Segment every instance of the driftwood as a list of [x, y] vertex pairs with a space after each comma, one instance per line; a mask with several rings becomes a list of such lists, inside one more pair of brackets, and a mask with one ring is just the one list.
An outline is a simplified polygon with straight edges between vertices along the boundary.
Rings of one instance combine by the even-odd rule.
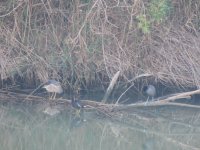
[[[188, 104], [178, 103], [172, 102], [178, 99], [187, 98], [191, 98], [189, 97], [195, 94], [200, 94], [200, 89], [197, 90], [188, 92], [179, 93], [163, 97], [155, 99], [155, 101], [151, 101], [146, 104], [145, 102], [130, 104], [122, 105], [124, 104], [106, 104], [101, 102], [97, 102], [93, 100], [82, 100], [83, 105], [85, 105], [85, 109], [93, 109], [107, 111], [107, 112], [112, 111], [117, 111], [126, 110], [139, 107], [145, 107], [158, 106], [171, 105], [182, 106], [187, 107], [200, 108], [200, 106], [192, 105]], [[41, 102], [45, 103], [49, 102], [60, 105], [64, 105], [64, 107], [71, 106], [71, 100], [61, 98], [49, 101], [49, 100], [43, 97], [31, 95], [32, 96], [27, 96], [27, 94], [23, 94], [12, 92], [1, 90], [0, 93], [0, 99], [1, 101], [5, 101], [26, 102], [35, 102], [39, 103]]]
[[181, 93], [174, 94], [174, 95], [169, 97], [165, 99], [158, 99], [159, 101], [159, 103], [164, 103], [172, 101], [183, 98], [189, 98], [193, 95], [198, 94], [200, 94], [200, 89], [194, 91], [192, 91]]
[[146, 104], [146, 102], [137, 103], [131, 104], [121, 105], [123, 104], [106, 104], [101, 102], [97, 102], [89, 100], [83, 100], [82, 102], [86, 107], [85, 106], [86, 110], [88, 108], [92, 109], [91, 108], [100, 110], [104, 110], [108, 112], [109, 111], [113, 112], [116, 111], [127, 110], [135, 108], [144, 107], [161, 106], [169, 105], [174, 106], [190, 107], [193, 108], [200, 108], [200, 106], [188, 104], [180, 103], [178, 103], [172, 102], [179, 99], [190, 98], [190, 96], [194, 95], [195, 94], [200, 94], [200, 89], [198, 90], [187, 92], [179, 93], [167, 96], [163, 99], [163, 97], [155, 99], [155, 101], [151, 101]]
[[196, 108], [200, 108], [200, 106], [193, 105], [180, 103], [177, 103], [171, 102], [179, 99], [191, 98], [191, 96], [196, 94], [200, 94], [200, 89], [197, 90], [188, 92], [179, 93], [167, 96], [163, 96], [166, 98], [160, 97], [162, 98], [158, 98], [152, 101], [148, 102], [148, 104], [144, 103], [137, 103], [126, 105], [116, 105], [116, 107], [112, 108], [116, 111], [128, 109], [132, 108], [141, 107], [159, 106], [169, 105], [173, 105], [180, 106]]
[[106, 103], [107, 100], [113, 90], [114, 87], [120, 74], [120, 71], [118, 71], [113, 77], [108, 87], [106, 92], [102, 101], [104, 103]]
[[[102, 103], [106, 103], [108, 98], [112, 92], [115, 85], [120, 74], [120, 71], [118, 71], [113, 77], [109, 85], [102, 101]], [[142, 77], [145, 77], [152, 76], [152, 74], [140, 74], [140, 75], [135, 77], [128, 82], [133, 82], [133, 81]], [[130, 87], [129, 85], [129, 88], [126, 89], [125, 92], [122, 93], [122, 94], [118, 99], [115, 104], [117, 105], [122, 96], [133, 86], [135, 85], [133, 83]]]

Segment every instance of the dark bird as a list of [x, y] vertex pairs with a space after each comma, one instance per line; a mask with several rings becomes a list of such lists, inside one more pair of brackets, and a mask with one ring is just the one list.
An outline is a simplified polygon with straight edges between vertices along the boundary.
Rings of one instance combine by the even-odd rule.
[[76, 109], [76, 115], [79, 116], [80, 116], [80, 112], [81, 113], [83, 108], [84, 108], [83, 104], [81, 103], [79, 99], [80, 97], [80, 88], [77, 88], [77, 89], [73, 91], [73, 96], [71, 102], [72, 107]]
[[73, 108], [78, 109], [82, 109], [83, 107], [83, 106], [80, 102], [80, 100], [76, 100], [73, 98], [71, 102]]
[[153, 99], [156, 94], [156, 88], [152, 85], [147, 85], [149, 86], [145, 86], [143, 87], [143, 91], [146, 95], [147, 94], [148, 97], [146, 103], [148, 102], [150, 96], [152, 99], [153, 101]]
[[63, 92], [62, 86], [61, 85], [59, 81], [53, 80], [48, 80], [43, 87], [44, 88], [45, 88], [47, 92], [52, 93], [53, 93], [51, 97], [51, 99], [55, 99], [57, 93], [60, 94], [64, 93]]
[[71, 104], [74, 109], [75, 107], [76, 113], [77, 118], [78, 117], [82, 117], [80, 116], [84, 114], [81, 114], [84, 112], [82, 111], [84, 107], [81, 103], [80, 100], [76, 100], [73, 98], [72, 97]]

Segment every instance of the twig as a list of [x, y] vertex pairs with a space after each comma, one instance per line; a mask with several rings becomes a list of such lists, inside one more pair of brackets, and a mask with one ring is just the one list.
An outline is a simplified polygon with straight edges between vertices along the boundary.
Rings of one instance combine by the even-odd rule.
[[31, 95], [32, 97], [33, 92], [34, 93], [44, 85], [44, 83], [41, 84], [34, 90], [24, 99], [28, 99]]
[[[153, 76], [150, 74], [140, 74], [140, 75], [135, 77], [130, 81], [128, 82], [133, 82], [133, 81], [142, 77], [144, 77]], [[115, 104], [118, 105], [119, 102], [121, 98], [130, 88], [134, 86], [134, 84], [133, 84], [127, 88], [120, 96], [117, 100]]]

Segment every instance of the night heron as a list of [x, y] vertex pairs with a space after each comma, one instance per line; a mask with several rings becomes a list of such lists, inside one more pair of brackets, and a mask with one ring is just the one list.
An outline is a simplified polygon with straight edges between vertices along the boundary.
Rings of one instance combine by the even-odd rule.
[[62, 86], [61, 85], [59, 81], [53, 80], [48, 80], [47, 83], [42, 87], [45, 88], [47, 92], [52, 93], [53, 93], [51, 97], [51, 99], [55, 99], [57, 93], [60, 94], [64, 93], [63, 92]]
[[149, 86], [145, 86], [144, 85], [143, 90], [147, 95], [148, 97], [146, 103], [148, 102], [150, 96], [152, 99], [153, 101], [153, 99], [156, 94], [156, 88], [152, 85], [147, 85]]

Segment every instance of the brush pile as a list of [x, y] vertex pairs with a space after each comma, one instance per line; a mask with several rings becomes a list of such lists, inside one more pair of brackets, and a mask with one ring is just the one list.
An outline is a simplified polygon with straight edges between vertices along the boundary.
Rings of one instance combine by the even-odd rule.
[[[153, 0], [149, 1], [143, 0], [132, 1], [134, 0], [114, 1], [106, 0], [102, 1], [96, 0], [76, 0], [72, 1], [60, 0], [36, 0], [32, 1], [22, 0], [2, 0], [0, 3], [0, 69], [0, 77], [1, 81], [9, 80], [15, 81], [20, 77], [27, 84], [38, 84], [45, 81], [50, 78], [54, 78], [60, 80], [66, 88], [76, 84], [81, 84], [87, 86], [96, 83], [106, 83], [119, 69], [122, 75], [121, 81], [127, 83], [135, 77], [141, 74], [149, 74], [154, 81], [177, 86], [194, 87], [200, 87], [200, 27], [200, 0], [195, 0], [191, 1], [185, 0], [178, 0], [174, 1], [166, 0]], [[146, 81], [147, 78], [140, 79]]]

